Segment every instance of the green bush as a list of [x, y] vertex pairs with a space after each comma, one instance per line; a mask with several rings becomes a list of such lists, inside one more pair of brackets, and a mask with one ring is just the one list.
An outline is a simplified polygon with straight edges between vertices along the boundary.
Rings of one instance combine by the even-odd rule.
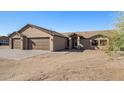
[[107, 50], [110, 51], [124, 51], [124, 13], [122, 12], [121, 11], [120, 16], [118, 19], [118, 23], [117, 21], [115, 32], [114, 30], [113, 33], [112, 33], [108, 36], [109, 38], [109, 42], [110, 40], [109, 45], [109, 46]]

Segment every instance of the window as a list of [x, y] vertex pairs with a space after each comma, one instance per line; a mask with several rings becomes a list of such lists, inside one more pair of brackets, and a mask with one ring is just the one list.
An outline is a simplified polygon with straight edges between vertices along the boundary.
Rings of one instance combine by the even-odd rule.
[[100, 46], [106, 46], [107, 44], [107, 40], [100, 40]]
[[0, 40], [0, 45], [8, 45], [9, 43], [9, 41], [7, 40]]
[[92, 46], [98, 46], [98, 40], [92, 40]]

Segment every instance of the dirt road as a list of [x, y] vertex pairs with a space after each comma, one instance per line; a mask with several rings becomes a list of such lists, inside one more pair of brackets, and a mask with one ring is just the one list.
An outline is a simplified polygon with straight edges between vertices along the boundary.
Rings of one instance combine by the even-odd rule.
[[86, 50], [87, 51], [79, 52], [67, 52], [65, 53], [61, 52], [57, 52], [38, 56], [21, 60], [20, 61], [10, 60], [0, 59], [0, 80], [42, 80], [52, 80], [56, 81], [61, 80], [124, 80], [124, 56], [120, 56], [116, 57], [115, 56], [111, 57], [106, 54], [102, 51], [98, 51]]

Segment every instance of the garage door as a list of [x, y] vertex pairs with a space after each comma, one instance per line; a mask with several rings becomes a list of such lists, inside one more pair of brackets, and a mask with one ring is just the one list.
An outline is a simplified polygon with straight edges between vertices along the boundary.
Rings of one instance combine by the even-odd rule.
[[20, 49], [21, 47], [21, 42], [19, 38], [15, 38], [17, 39], [13, 39], [13, 48], [16, 49]]
[[28, 41], [29, 49], [33, 49], [46, 50], [50, 50], [50, 45], [49, 38], [29, 38]]

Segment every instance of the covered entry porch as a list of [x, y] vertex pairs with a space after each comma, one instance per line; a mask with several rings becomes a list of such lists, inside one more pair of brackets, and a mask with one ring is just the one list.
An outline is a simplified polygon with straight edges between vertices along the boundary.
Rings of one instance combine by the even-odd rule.
[[80, 45], [80, 40], [84, 38], [84, 37], [75, 33], [73, 33], [69, 35], [69, 49], [82, 49], [83, 45], [81, 43]]

